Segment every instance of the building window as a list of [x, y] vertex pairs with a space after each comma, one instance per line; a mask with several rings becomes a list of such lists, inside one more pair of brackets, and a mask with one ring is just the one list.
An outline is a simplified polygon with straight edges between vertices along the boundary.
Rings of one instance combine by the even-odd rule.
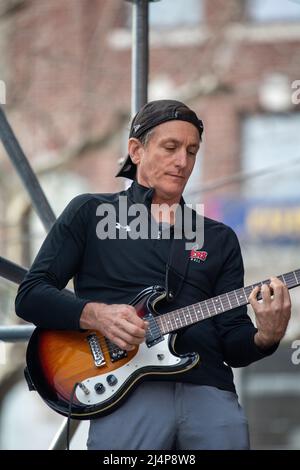
[[294, 21], [300, 21], [300, 0], [248, 0], [247, 5], [248, 15], [251, 20], [258, 22], [271, 22]]
[[[300, 189], [299, 185], [300, 177], [300, 165], [297, 161], [297, 158], [300, 162], [300, 135], [299, 131], [300, 121], [300, 113], [291, 113], [287, 114], [257, 115], [246, 118], [243, 125], [243, 135], [242, 166], [243, 172], [250, 173], [260, 171], [262, 172], [261, 176], [246, 179], [243, 186], [243, 192], [246, 197], [254, 197], [266, 199], [293, 199], [300, 198]], [[264, 172], [267, 168], [270, 170], [270, 174]]]
[[202, 18], [203, 12], [203, 2], [200, 0], [160, 0], [162, 1], [148, 3], [150, 4], [149, 13], [149, 19], [150, 27], [157, 28], [164, 27], [162, 28], [171, 27], [184, 26], [186, 25], [191, 26], [199, 24]]

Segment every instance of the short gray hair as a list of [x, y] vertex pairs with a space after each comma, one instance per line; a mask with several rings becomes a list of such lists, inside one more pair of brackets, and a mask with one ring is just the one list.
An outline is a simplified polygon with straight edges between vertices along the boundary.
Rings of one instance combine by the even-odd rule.
[[143, 133], [142, 135], [138, 137], [138, 140], [144, 145], [142, 146], [147, 146], [153, 133], [154, 133], [154, 128], [151, 128]]

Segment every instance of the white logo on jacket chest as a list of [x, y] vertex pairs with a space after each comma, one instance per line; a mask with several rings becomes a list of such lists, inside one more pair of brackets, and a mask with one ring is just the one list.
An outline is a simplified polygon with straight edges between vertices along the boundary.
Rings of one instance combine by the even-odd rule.
[[126, 226], [121, 225], [118, 221], [116, 224], [116, 228], [119, 230], [121, 229], [125, 229], [127, 233], [128, 232], [132, 230], [131, 229], [129, 225], [124, 225]]

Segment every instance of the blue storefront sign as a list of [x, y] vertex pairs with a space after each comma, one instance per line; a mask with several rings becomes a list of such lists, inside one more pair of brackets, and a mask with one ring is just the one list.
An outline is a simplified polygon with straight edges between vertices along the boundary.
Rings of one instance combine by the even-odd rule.
[[208, 204], [205, 213], [208, 217], [214, 218], [223, 222], [233, 228], [240, 239], [249, 239], [253, 241], [275, 242], [282, 243], [292, 243], [300, 241], [300, 200], [271, 201], [250, 199], [223, 199], [212, 200]]

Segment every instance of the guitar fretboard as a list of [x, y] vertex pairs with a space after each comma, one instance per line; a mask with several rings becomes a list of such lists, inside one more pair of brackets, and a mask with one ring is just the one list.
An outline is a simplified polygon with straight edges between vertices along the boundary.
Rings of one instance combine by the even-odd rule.
[[[184, 327], [198, 322], [249, 303], [248, 299], [251, 292], [256, 286], [261, 286], [264, 284], [270, 284], [270, 280], [266, 280], [222, 294], [218, 296], [166, 313], [156, 317], [157, 324], [162, 334], [166, 334]], [[277, 276], [289, 289], [299, 286], [300, 284], [300, 269]], [[261, 297], [260, 292], [257, 297], [259, 300]]]

